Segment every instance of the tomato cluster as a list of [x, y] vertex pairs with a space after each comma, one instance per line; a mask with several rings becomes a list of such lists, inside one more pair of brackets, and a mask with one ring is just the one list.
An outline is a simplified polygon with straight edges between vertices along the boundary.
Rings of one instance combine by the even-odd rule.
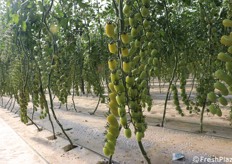
[[182, 117], [184, 115], [182, 110], [180, 106], [178, 95], [178, 91], [176, 86], [174, 85], [172, 85], [171, 90], [172, 88], [173, 96], [173, 100], [176, 107], [176, 109], [180, 115], [181, 113]]
[[103, 151], [106, 156], [113, 155], [115, 150], [116, 140], [118, 136], [120, 131], [119, 130], [119, 126], [118, 122], [116, 118], [113, 114], [111, 114], [107, 117], [108, 125], [108, 130], [106, 136], [106, 142], [104, 146]]
[[27, 92], [21, 92], [19, 93], [19, 97], [20, 113], [21, 120], [23, 123], [27, 123], [28, 122], [27, 113], [27, 108], [29, 100], [29, 93]]
[[[158, 59], [155, 57], [158, 51], [154, 48], [154, 44], [151, 39], [153, 34], [151, 31], [151, 27], [149, 19], [150, 15], [149, 6], [150, 8], [150, 0], [134, 1], [127, 1], [118, 1], [116, 5], [116, 9], [119, 13], [115, 22], [111, 21], [108, 21], [105, 26], [105, 32], [109, 39], [108, 49], [111, 55], [108, 61], [108, 66], [110, 71], [110, 82], [108, 85], [110, 89], [109, 98], [109, 103], [110, 115], [107, 117], [114, 118], [114, 123], [108, 119], [109, 126], [106, 135], [106, 144], [103, 150], [106, 155], [113, 155], [113, 148], [114, 144], [110, 144], [113, 139], [107, 136], [112, 136], [111, 133], [117, 132], [113, 137], [117, 137], [119, 128], [123, 127], [125, 136], [129, 139], [132, 135], [130, 125], [133, 125], [137, 141], [140, 143], [144, 135], [147, 126], [143, 112], [144, 108], [151, 110], [152, 102], [149, 91], [149, 75], [153, 70], [150, 68], [158, 64]], [[112, 128], [112, 126], [117, 124], [117, 117], [119, 117], [119, 126]], [[107, 151], [109, 149], [112, 151]]]
[[[232, 70], [232, 56], [231, 58], [232, 50], [232, 36], [230, 32], [230, 35], [223, 35], [220, 40], [220, 41], [223, 45], [228, 47], [227, 52], [220, 52], [217, 57], [223, 64], [224, 62], [224, 69], [219, 69], [214, 73], [214, 77], [219, 80], [214, 83], [214, 87], [216, 90], [215, 92], [211, 92], [207, 94], [207, 99], [212, 103], [209, 107], [209, 111], [213, 114], [217, 114], [218, 116], [222, 116], [222, 112], [220, 106], [220, 105], [225, 106], [229, 105], [228, 99], [226, 96], [230, 95], [232, 92], [232, 78], [231, 74]], [[223, 19], [222, 23], [225, 28], [229, 28], [232, 27], [232, 21], [228, 19]], [[230, 116], [232, 119], [232, 112], [230, 112]]]

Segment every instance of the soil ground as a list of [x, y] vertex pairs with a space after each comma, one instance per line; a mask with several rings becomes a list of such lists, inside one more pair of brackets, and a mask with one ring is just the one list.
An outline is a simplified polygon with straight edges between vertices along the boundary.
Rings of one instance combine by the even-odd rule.
[[[204, 133], [199, 133], [200, 128], [199, 123], [200, 118], [199, 114], [195, 113], [189, 114], [187, 110], [184, 117], [179, 116], [174, 107], [172, 101], [168, 102], [166, 119], [164, 128], [155, 125], [160, 124], [163, 112], [163, 107], [165, 95], [165, 87], [160, 93], [158, 87], [156, 85], [151, 89], [154, 100], [151, 112], [145, 112], [148, 127], [143, 141], [144, 147], [153, 164], [186, 163], [194, 163], [193, 158], [199, 157], [212, 159], [221, 157], [232, 158], [232, 128], [229, 119], [229, 110], [225, 108], [222, 117], [213, 116], [209, 113], [205, 113], [204, 122]], [[75, 96], [75, 104], [77, 112], [74, 110], [70, 96], [68, 106], [62, 105], [59, 110], [59, 102], [55, 99], [55, 110], [58, 118], [69, 136], [77, 147], [67, 152], [61, 149], [69, 144], [67, 140], [53, 118], [53, 121], [58, 139], [49, 141], [48, 137], [52, 135], [51, 130], [51, 125], [48, 118], [43, 119], [39, 119], [40, 110], [34, 113], [34, 120], [43, 130], [39, 132], [34, 125], [27, 126], [20, 122], [20, 117], [15, 113], [18, 109], [17, 104], [11, 113], [6, 109], [0, 109], [0, 118], [4, 120], [30, 147], [49, 163], [68, 163], [72, 164], [81, 163], [93, 164], [98, 162], [108, 160], [103, 156], [102, 149], [104, 142], [104, 135], [106, 120], [104, 115], [108, 110], [107, 104], [101, 102], [95, 115], [88, 114], [94, 110], [98, 101], [98, 97], [82, 95], [84, 96]], [[130, 139], [125, 138], [122, 131], [118, 139], [115, 154], [113, 158], [117, 163], [128, 164], [133, 164], [146, 163], [138, 147], [136, 140], [134, 136]], [[173, 153], [183, 153], [185, 157], [183, 161], [172, 161], [172, 157]], [[4, 97], [4, 105], [10, 98]], [[32, 110], [31, 105], [28, 111], [30, 117]], [[211, 163], [206, 161], [198, 162], [199, 163]], [[216, 163], [227, 163], [225, 162], [213, 162]], [[192, 95], [194, 97], [194, 90]]]

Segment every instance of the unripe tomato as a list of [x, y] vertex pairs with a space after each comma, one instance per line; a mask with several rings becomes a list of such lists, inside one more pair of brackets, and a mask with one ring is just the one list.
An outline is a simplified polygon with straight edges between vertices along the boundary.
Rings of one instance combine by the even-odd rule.
[[131, 6], [126, 4], [126, 6], [125, 4], [123, 8], [123, 12], [128, 18], [131, 13]]
[[221, 91], [222, 95], [223, 95], [227, 96], [229, 93], [227, 87], [224, 85], [225, 84], [218, 81], [215, 83], [214, 84], [214, 88], [215, 88]]
[[[129, 101], [129, 104], [128, 104], [131, 110], [136, 110], [138, 106], [137, 102], [135, 101]], [[135, 91], [133, 89], [132, 92], [134, 94], [133, 92]]]
[[144, 17], [148, 17], [149, 15], [149, 9], [144, 6], [140, 8], [141, 15]]
[[106, 136], [105, 136], [107, 140], [112, 141], [116, 140], [116, 137], [111, 134], [112, 133], [107, 133]]
[[124, 131], [124, 136], [125, 134], [126, 138], [131, 138], [132, 134], [132, 133], [130, 128], [126, 128]]
[[147, 7], [151, 6], [150, 5], [150, 0], [142, 0], [142, 4]]
[[[137, 89], [135, 89], [129, 88], [128, 92], [128, 96], [133, 99], [137, 97], [136, 96], [138, 95], [138, 93]], [[129, 104], [131, 102], [130, 100]], [[130, 104], [129, 105], [130, 107]]]
[[141, 47], [141, 43], [139, 39], [136, 39], [135, 42], [135, 47], [137, 48]]
[[117, 93], [121, 93], [125, 91], [125, 90], [124, 86], [122, 82], [117, 83], [119, 84], [114, 85], [114, 87]]
[[146, 72], [147, 71], [143, 70], [140, 75], [140, 79], [145, 79], [146, 77]]
[[104, 147], [109, 149], [111, 153], [111, 155], [114, 154], [115, 148], [115, 143], [110, 141], [108, 141], [106, 142]]
[[119, 127], [118, 121], [117, 121], [116, 117], [112, 114], [110, 114], [107, 118], [107, 122], [108, 120], [109, 124], [117, 128]]
[[129, 37], [127, 33], [122, 33], [121, 35], [121, 39], [124, 44], [128, 44], [129, 42]]
[[54, 24], [53, 23], [50, 27], [50, 31], [54, 34], [56, 34], [59, 30], [59, 26]]
[[126, 83], [130, 86], [132, 86], [134, 84], [134, 80], [135, 81], [133, 76], [126, 76]]
[[113, 126], [109, 126], [108, 131], [109, 132], [114, 136], [117, 137], [119, 134], [119, 128], [117, 128]]
[[141, 23], [142, 23], [142, 18], [140, 13], [136, 13], [135, 16], [134, 14], [136, 22]]
[[117, 108], [118, 110], [118, 106], [117, 102], [111, 101], [110, 101], [108, 105], [109, 105], [110, 111], [113, 115], [114, 113], [114, 116], [118, 117], [119, 115], [118, 116], [118, 112]]
[[226, 62], [226, 70], [232, 72], [232, 62]]
[[144, 125], [144, 123], [135, 123], [136, 128], [142, 130], [142, 128]]
[[232, 38], [229, 36], [223, 35], [221, 38], [220, 42], [224, 45], [228, 46], [232, 46]]
[[[120, 78], [119, 73], [117, 72], [113, 72], [110, 74], [111, 82], [113, 83], [117, 82]], [[111, 89], [111, 91], [112, 91], [112, 90]]]
[[155, 49], [152, 49], [151, 54], [152, 56], [156, 56], [158, 53], [159, 52]]
[[117, 52], [117, 48], [116, 43], [110, 43], [108, 44], [108, 48], [110, 52], [111, 53], [116, 54]]
[[124, 60], [123, 65], [123, 70], [125, 73], [129, 73], [131, 69], [131, 63], [129, 62], [125, 62]]
[[221, 117], [222, 116], [222, 112], [220, 108], [217, 108], [217, 113], [216, 111], [217, 116]]
[[130, 44], [130, 48], [132, 52], [132, 49], [134, 53], [136, 49], [135, 45], [135, 42], [133, 40]]
[[105, 28], [105, 32], [108, 37], [114, 37], [115, 33], [114, 32], [114, 26], [111, 22], [107, 22], [109, 23], [106, 23]]
[[142, 47], [144, 50], [147, 49], [148, 45], [148, 42], [145, 40], [142, 46]]
[[[138, 25], [137, 27], [138, 31], [138, 35], [139, 34], [143, 31], [143, 26], [142, 25]], [[141, 40], [143, 37], [144, 36], [141, 36]]]
[[144, 57], [146, 55], [145, 51], [141, 49], [139, 53], [140, 57]]
[[152, 65], [153, 63], [153, 58], [149, 57], [151, 58], [148, 58], [148, 64]]
[[144, 79], [139, 86], [140, 91], [141, 90], [146, 87], [147, 83], [146, 79], [145, 81]]
[[132, 110], [131, 112], [131, 116], [134, 118], [141, 118], [142, 115], [141, 112], [137, 112]]
[[124, 117], [122, 116], [126, 115], [126, 111], [124, 106], [120, 106], [118, 109], [118, 113], [120, 117]]
[[109, 94], [110, 101], [116, 101], [116, 96], [117, 96], [116, 92], [113, 92]]
[[148, 43], [148, 47], [149, 49], [153, 49], [154, 45], [155, 44], [151, 41], [149, 42]]
[[111, 151], [108, 149], [110, 148], [104, 147], [103, 150], [104, 155], [109, 156], [111, 155]]
[[137, 69], [133, 69], [132, 71], [132, 75], [135, 76], [139, 73], [139, 70]]
[[217, 113], [217, 109], [214, 104], [212, 104], [209, 106], [209, 110], [213, 115]]
[[128, 54], [128, 56], [132, 56], [135, 52], [135, 50], [131, 48], [127, 51], [129, 51]]
[[232, 46], [228, 47], [228, 50], [227, 50], [231, 55], [232, 53]]
[[137, 22], [136, 22], [134, 17], [129, 17], [129, 25], [132, 27], [136, 27], [137, 26]]
[[[147, 95], [148, 94], [148, 90], [149, 89], [145, 88], [142, 90], [142, 94]], [[146, 97], [146, 101], [147, 99], [148, 98], [150, 97]]]
[[148, 32], [150, 31], [146, 32], [146, 36], [148, 39], [152, 39], [153, 35], [153, 32]]
[[128, 48], [121, 48], [121, 54], [124, 58], [125, 57], [129, 56], [129, 53]]
[[218, 100], [221, 105], [226, 106], [228, 105], [228, 102], [226, 98], [224, 97], [219, 97]]
[[224, 62], [232, 62], [232, 56], [226, 53], [220, 52], [217, 57], [217, 59], [218, 59]]
[[111, 82], [108, 84], [109, 88], [111, 91], [112, 92], [116, 92], [114, 88], [114, 84], [112, 82], [114, 81]]
[[137, 141], [141, 141], [143, 137], [143, 133], [141, 132], [136, 132], [136, 139]]
[[127, 125], [127, 118], [125, 114], [123, 117], [120, 117], [120, 124], [124, 127], [128, 126]]
[[150, 22], [146, 19], [144, 19], [143, 24], [144, 28], [146, 29], [150, 27]]
[[116, 100], [119, 105], [124, 105], [126, 102], [126, 97], [124, 92], [120, 94], [119, 93], [116, 97]]
[[124, 24], [125, 26], [129, 26], [129, 18], [124, 18]]
[[212, 27], [211, 31], [213, 34], [217, 32], [217, 28], [216, 27]]
[[117, 68], [117, 61], [115, 60], [109, 60], [108, 63], [109, 68], [112, 72], [113, 71]]
[[138, 34], [139, 33], [137, 28], [132, 28], [131, 31], [131, 35], [132, 37], [136, 37]]
[[153, 58], [152, 64], [155, 66], [157, 66], [159, 61], [158, 62], [158, 58], [154, 57], [156, 58]]
[[224, 27], [232, 27], [232, 20], [226, 19], [224, 19], [222, 23]]
[[140, 60], [140, 56], [136, 55], [133, 59], [133, 62], [135, 65], [138, 64], [139, 60]]

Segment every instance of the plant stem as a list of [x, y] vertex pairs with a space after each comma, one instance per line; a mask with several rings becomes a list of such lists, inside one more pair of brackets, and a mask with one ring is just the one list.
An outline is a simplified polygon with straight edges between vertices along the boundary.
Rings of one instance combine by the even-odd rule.
[[164, 107], [163, 116], [161, 126], [162, 128], [164, 126], [165, 116], [166, 116], [167, 104], [169, 97], [171, 86], [175, 77], [177, 68], [178, 61], [177, 58], [177, 54], [175, 57], [175, 64], [172, 74], [172, 76], [169, 83], [168, 89], [166, 95]]
[[6, 108], [12, 98], [11, 96], [10, 99], [9, 99], [4, 107], [5, 108]]
[[41, 84], [40, 89], [41, 95], [43, 98], [45, 109], [48, 115], [48, 117], [52, 127], [52, 130], [53, 134], [55, 140], [56, 139], [55, 130], [53, 122], [51, 118], [50, 112], [46, 98], [42, 87], [42, 82], [40, 77], [40, 80]]
[[146, 152], [141, 141], [138, 141], [138, 144], [142, 154], [146, 160], [148, 164], [151, 164], [150, 158], [148, 157]]
[[205, 100], [201, 111], [200, 124], [200, 132], [203, 133], [203, 120], [204, 114], [206, 103], [206, 98]]
[[98, 102], [93, 112], [90, 112], [90, 115], [94, 115], [97, 110], [100, 103], [101, 97], [100, 95], [98, 101]]
[[196, 74], [195, 73], [192, 81], [192, 86], [189, 94], [188, 99], [189, 100], [191, 96], [195, 83]]
[[31, 121], [33, 125], [35, 125], [38, 130], [38, 131], [42, 131], [42, 128], [39, 128], [37, 124], [28, 116], [26, 117]]
[[16, 99], [14, 99], [13, 105], [11, 109], [11, 113], [12, 112], [15, 106]]
[[[72, 149], [74, 146], [71, 140], [65, 131], [62, 125], [57, 118], [54, 110], [53, 100], [51, 88], [51, 83], [52, 69], [51, 69], [48, 75], [48, 87], [47, 85], [48, 91], [50, 102], [50, 108], [52, 112], [54, 118], [57, 123], [68, 140], [71, 146]], [[44, 18], [44, 22], [46, 29], [51, 36], [52, 37], [53, 53], [54, 55], [55, 53], [55, 39], [53, 34], [50, 30], [48, 26], [46, 21], [46, 17], [49, 13], [53, 5], [54, 1], [52, 0], [51, 1], [51, 3], [48, 10], [47, 11]], [[55, 63], [54, 62], [54, 57], [52, 54], [51, 64]]]
[[74, 109], [77, 113], [77, 109], [76, 108], [74, 99], [75, 95], [75, 82], [76, 74], [75, 76], [76, 69], [76, 65], [75, 64], [74, 69], [73, 73], [74, 71], [73, 76], [73, 82], [72, 87], [73, 85], [72, 90], [72, 100]]
[[11, 95], [11, 100], [9, 106], [6, 108], [9, 110], [12, 104], [13, 100], [12, 96]]
[[[74, 109], [77, 113], [77, 111], [74, 99], [75, 94], [75, 90], [73, 86], [72, 100]], [[74, 87], [74, 84], [73, 85]]]
[[112, 164], [112, 156], [113, 158], [112, 154], [109, 159], [108, 164]]
[[[165, 101], [164, 108], [163, 116], [161, 126], [162, 128], [164, 125], [164, 124], [166, 113], [168, 99], [170, 92], [171, 86], [175, 77], [177, 69], [178, 63], [178, 56], [176, 52], [175, 51], [175, 47], [176, 49], [174, 41], [172, 38], [171, 34], [170, 34], [172, 30], [170, 25], [171, 24], [167, 23], [168, 31], [167, 31], [170, 37], [170, 40], [172, 44], [173, 48], [173, 54], [175, 54], [175, 63], [174, 68], [172, 74], [172, 76], [169, 83], [168, 89], [166, 95]], [[169, 18], [168, 13], [169, 15], [168, 11], [166, 1], [164, 0], [164, 6], [166, 14], [165, 13], [167, 21], [168, 23]]]

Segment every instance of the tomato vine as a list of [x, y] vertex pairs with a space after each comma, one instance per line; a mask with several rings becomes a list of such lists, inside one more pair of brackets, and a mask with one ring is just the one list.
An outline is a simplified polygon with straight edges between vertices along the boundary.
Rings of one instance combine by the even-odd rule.
[[[26, 123], [33, 121], [35, 111], [40, 113], [40, 119], [49, 119], [53, 133], [53, 139], [57, 139], [53, 123], [57, 123], [69, 141], [72, 149], [74, 144], [65, 131], [62, 124], [56, 115], [55, 102], [66, 105], [67, 110], [73, 109], [78, 112], [74, 96], [98, 96], [96, 107], [90, 114], [94, 114], [101, 102], [107, 102], [109, 109], [105, 137], [106, 141], [103, 150], [104, 154], [112, 159], [120, 131], [123, 130], [125, 137], [130, 138], [134, 134], [140, 149], [147, 163], [151, 163], [142, 142], [148, 128], [144, 111], [152, 111], [153, 96], [150, 88], [154, 79], [159, 81], [159, 85], [161, 89], [161, 83], [168, 84], [167, 90], [164, 90], [165, 96], [161, 126], [165, 126], [165, 122], [168, 103], [171, 98], [178, 114], [184, 117], [189, 114], [199, 115], [200, 131], [204, 131], [203, 124], [206, 111], [222, 117], [224, 107], [231, 107], [231, 103], [228, 97], [231, 93], [232, 43], [230, 32], [232, 25], [232, 4], [227, 0], [223, 1], [219, 0], [198, 0], [194, 1], [188, 0], [164, 0], [160, 1], [140, 0], [116, 0], [101, 2], [65, 0], [54, 1], [42, 0], [25, 0], [21, 1], [7, 0], [0, 5], [1, 12], [0, 17], [0, 93], [3, 107], [3, 96], [10, 97], [4, 107], [13, 110], [15, 102], [19, 104], [21, 121]], [[71, 107], [68, 107], [70, 95], [72, 100]], [[32, 112], [28, 107], [32, 102]], [[107, 94], [109, 102], [104, 98]], [[229, 116], [232, 120], [232, 111]]]

